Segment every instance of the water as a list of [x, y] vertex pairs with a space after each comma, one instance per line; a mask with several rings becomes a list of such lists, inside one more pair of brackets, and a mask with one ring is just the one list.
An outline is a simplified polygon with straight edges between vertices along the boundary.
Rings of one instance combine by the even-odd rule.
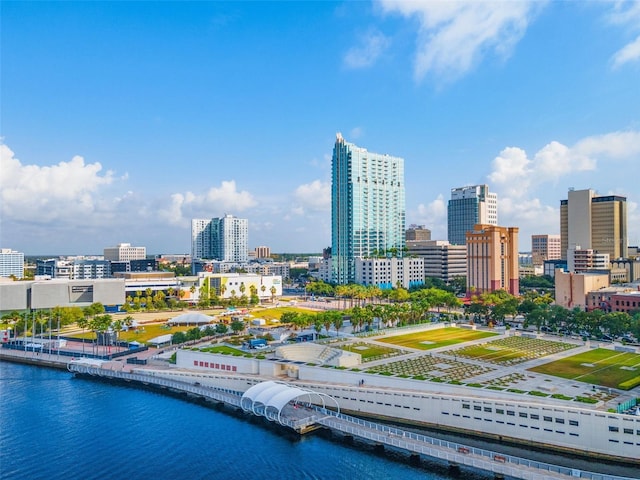
[[[403, 457], [397, 459], [358, 447], [350, 447], [317, 434], [300, 437], [262, 423], [154, 392], [77, 378], [66, 372], [4, 362], [0, 362], [0, 479], [56, 480], [93, 479], [249, 479], [253, 480], [290, 479], [404, 479], [446, 480], [454, 478], [443, 465], [410, 466]], [[488, 478], [463, 472], [465, 480]]]

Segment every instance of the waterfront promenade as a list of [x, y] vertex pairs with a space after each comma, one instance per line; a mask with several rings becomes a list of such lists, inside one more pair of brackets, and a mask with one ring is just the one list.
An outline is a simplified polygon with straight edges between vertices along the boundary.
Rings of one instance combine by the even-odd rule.
[[[311, 405], [305, 405], [305, 408], [297, 408], [297, 403], [289, 402], [277, 416], [265, 414], [272, 421], [276, 419], [283, 427], [287, 427], [301, 433], [311, 430], [316, 426], [324, 427], [344, 437], [374, 444], [377, 448], [388, 449], [404, 453], [416, 458], [422, 457], [447, 463], [452, 468], [470, 468], [492, 473], [496, 478], [510, 478], [528, 480], [559, 480], [580, 478], [590, 480], [631, 480], [631, 478], [590, 472], [544, 463], [473, 447], [459, 443], [446, 441], [387, 425], [379, 424]], [[200, 397], [208, 401], [217, 402], [249, 412], [242, 406], [243, 392], [202, 386], [196, 383], [175, 380], [143, 374], [138, 371], [134, 373], [97, 367], [81, 363], [71, 362], [68, 367], [71, 372], [98, 378], [151, 385]]]

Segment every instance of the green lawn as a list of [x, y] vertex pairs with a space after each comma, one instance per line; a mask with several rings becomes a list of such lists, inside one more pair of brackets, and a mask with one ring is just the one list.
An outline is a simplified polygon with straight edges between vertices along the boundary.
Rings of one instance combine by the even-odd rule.
[[[178, 326], [168, 327], [163, 323], [161, 324], [145, 324], [139, 327], [137, 331], [132, 329], [125, 331], [121, 331], [118, 336], [119, 341], [137, 341], [141, 343], [145, 343], [154, 338], [162, 335], [173, 334], [179, 332], [185, 332], [190, 329], [194, 328], [194, 326]], [[89, 331], [88, 330], [83, 333], [79, 333], [69, 334], [68, 336], [79, 339], [95, 340], [96, 336], [95, 332]]]
[[560, 360], [535, 367], [529, 370], [539, 373], [547, 374], [563, 378], [572, 379], [592, 384], [615, 388], [619, 388], [620, 383], [640, 377], [640, 355], [636, 354], [604, 349], [595, 349]]
[[497, 335], [496, 333], [483, 331], [463, 329], [454, 327], [445, 328], [381, 338], [378, 341], [395, 345], [402, 347], [407, 347], [416, 349], [427, 350], [461, 343]]
[[227, 346], [223, 345], [218, 345], [210, 347], [200, 348], [199, 351], [211, 353], [227, 354], [236, 355], [244, 355], [247, 353], [242, 350]]
[[465, 347], [463, 352], [455, 351], [453, 352], [459, 356], [475, 359], [492, 363], [505, 363], [505, 362], [523, 358], [524, 357], [524, 353], [520, 351], [503, 349], [499, 350], [495, 350], [491, 346], [487, 347], [486, 345], [475, 345], [471, 346]]
[[498, 339], [481, 345], [472, 345], [454, 350], [446, 353], [450, 355], [493, 363], [503, 365], [511, 365], [553, 354], [577, 347], [576, 345], [562, 342], [557, 342], [542, 339], [514, 336]]
[[379, 359], [397, 355], [403, 353], [402, 351], [394, 348], [381, 346], [362, 342], [344, 345], [338, 347], [340, 349], [360, 354], [363, 362], [369, 361], [373, 359], [377, 360]]

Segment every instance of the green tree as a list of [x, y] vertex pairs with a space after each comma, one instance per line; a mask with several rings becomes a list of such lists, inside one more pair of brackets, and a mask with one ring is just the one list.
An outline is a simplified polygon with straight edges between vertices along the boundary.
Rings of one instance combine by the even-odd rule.
[[215, 327], [215, 333], [220, 334], [226, 334], [228, 331], [228, 326], [223, 323], [217, 323]]
[[240, 320], [236, 319], [231, 322], [230, 327], [234, 334], [238, 334], [240, 332], [244, 330], [245, 326], [244, 322]]

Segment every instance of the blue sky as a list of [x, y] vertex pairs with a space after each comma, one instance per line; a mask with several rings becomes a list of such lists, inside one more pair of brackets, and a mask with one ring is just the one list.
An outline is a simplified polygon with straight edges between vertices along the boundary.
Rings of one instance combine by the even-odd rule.
[[35, 254], [91, 254], [122, 241], [146, 246], [150, 253], [184, 253], [190, 251], [190, 220], [231, 214], [249, 219], [250, 247], [267, 244], [276, 252], [318, 252], [330, 244], [330, 159], [336, 132], [368, 150], [405, 158], [407, 223], [422, 224], [433, 230], [433, 238], [446, 240], [446, 203], [453, 187], [486, 182], [499, 196], [499, 225], [520, 227], [522, 251], [530, 248], [530, 234], [559, 233], [559, 203], [570, 187], [628, 196], [629, 243], [640, 242], [640, 2], [557, 2], [529, 1], [385, 2], [1, 2], [0, 145], [1, 246]]

